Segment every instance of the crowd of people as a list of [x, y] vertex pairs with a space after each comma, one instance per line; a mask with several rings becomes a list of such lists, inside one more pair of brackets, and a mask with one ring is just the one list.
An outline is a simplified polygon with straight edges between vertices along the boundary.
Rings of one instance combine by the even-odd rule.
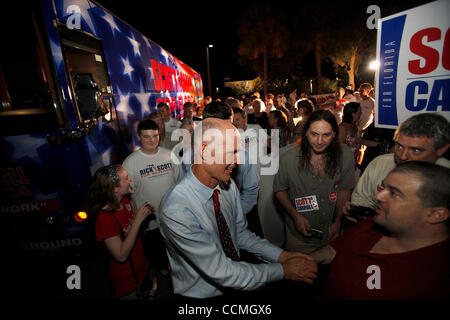
[[[170, 273], [174, 299], [212, 299], [272, 288], [270, 284], [285, 281], [310, 285], [320, 282], [317, 299], [446, 299], [450, 298], [450, 161], [444, 157], [450, 145], [450, 123], [438, 113], [422, 113], [407, 119], [395, 131], [375, 129], [373, 89], [369, 83], [363, 83], [356, 92], [350, 87], [336, 89], [335, 97], [318, 106], [315, 98], [293, 91], [288, 96], [269, 94], [262, 99], [257, 92], [248, 98], [206, 99], [203, 109], [187, 101], [181, 119], [173, 118], [168, 106], [163, 103], [136, 127], [141, 147], [129, 155], [122, 163], [101, 167], [94, 176], [88, 194], [89, 213], [96, 218], [96, 236], [110, 255], [110, 272], [117, 299], [154, 299], [158, 297], [159, 278]], [[279, 166], [268, 186], [278, 207], [283, 211], [283, 242], [280, 246], [273, 244], [262, 226], [264, 218], [258, 208], [262, 178], [260, 161], [252, 161], [252, 149], [279, 156]]]

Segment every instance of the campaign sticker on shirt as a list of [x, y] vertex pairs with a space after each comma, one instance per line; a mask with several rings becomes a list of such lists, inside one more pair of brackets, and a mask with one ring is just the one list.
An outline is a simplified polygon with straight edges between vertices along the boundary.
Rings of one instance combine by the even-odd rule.
[[335, 181], [333, 185], [333, 188], [336, 190], [339, 186], [339, 181]]
[[127, 211], [131, 211], [131, 209], [132, 209], [130, 204], [128, 203], [126, 203], [124, 204]]
[[296, 198], [295, 201], [296, 211], [299, 212], [307, 212], [317, 210], [319, 210], [319, 207], [317, 199], [315, 195], [311, 195], [311, 196], [302, 197], [300, 198]]
[[337, 199], [337, 193], [336, 191], [332, 191], [329, 196], [330, 201], [331, 201], [335, 202]]

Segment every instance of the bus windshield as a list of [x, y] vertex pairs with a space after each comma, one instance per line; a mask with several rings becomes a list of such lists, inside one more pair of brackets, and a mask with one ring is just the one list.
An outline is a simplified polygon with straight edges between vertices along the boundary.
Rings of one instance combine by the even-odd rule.
[[58, 128], [58, 122], [56, 118], [55, 103], [51, 93], [51, 74], [46, 51], [42, 39], [46, 35], [39, 27], [39, 10], [34, 10], [33, 6], [20, 9], [24, 14], [19, 27], [10, 32], [5, 32], [2, 36], [2, 50], [0, 50], [0, 136], [47, 132]]

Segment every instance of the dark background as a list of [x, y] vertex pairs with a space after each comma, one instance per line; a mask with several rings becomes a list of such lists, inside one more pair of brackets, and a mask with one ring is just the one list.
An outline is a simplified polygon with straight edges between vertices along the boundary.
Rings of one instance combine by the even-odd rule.
[[125, 21], [153, 41], [201, 74], [205, 86], [207, 80], [206, 53], [207, 44], [213, 44], [214, 48], [209, 48], [210, 54], [211, 75], [214, 83], [219, 83], [227, 76], [236, 75], [235, 77], [245, 79], [256, 76], [249, 68], [242, 67], [237, 63], [238, 57], [237, 48], [240, 42], [237, 33], [237, 27], [242, 16], [255, 1], [239, 1], [233, 0], [216, 2], [194, 1], [173, 2], [157, 1], [114, 1], [102, 0], [97, 2]]
[[[318, 30], [326, 32], [329, 36], [345, 39], [345, 33], [358, 26], [365, 28], [366, 22], [370, 15], [366, 11], [368, 6], [374, 4], [379, 5], [383, 17], [430, 2], [423, 0], [399, 1], [369, 0], [334, 2], [318, 0], [308, 2], [298, 1], [247, 1], [243, 0], [213, 1], [184, 1], [180, 2], [127, 0], [121, 1], [99, 0], [98, 3], [106, 8], [201, 74], [203, 79], [205, 92], [207, 87], [206, 46], [213, 43], [214, 48], [209, 49], [211, 70], [212, 87], [222, 87], [224, 78], [232, 80], [249, 80], [255, 78], [258, 74], [262, 76], [262, 67], [255, 68], [255, 63], [245, 59], [239, 59], [238, 48], [242, 41], [237, 33], [243, 19], [254, 6], [262, 7], [278, 21], [288, 24], [291, 42], [288, 51], [291, 56], [296, 49], [295, 40], [313, 34]], [[316, 77], [314, 52], [310, 51], [297, 58], [301, 76]], [[292, 72], [284, 70], [269, 60], [269, 78], [286, 78], [299, 71], [292, 68]], [[372, 47], [363, 63], [366, 64], [375, 57], [376, 29], [369, 34]], [[333, 79], [338, 75], [330, 62], [325, 61], [322, 68], [323, 76]], [[374, 79], [372, 75], [365, 68], [361, 73], [356, 85], [363, 81]], [[337, 30], [327, 22], [323, 23], [319, 21], [332, 21], [343, 28]], [[302, 24], [302, 19], [314, 21], [308, 24]], [[277, 62], [283, 66], [283, 60]]]

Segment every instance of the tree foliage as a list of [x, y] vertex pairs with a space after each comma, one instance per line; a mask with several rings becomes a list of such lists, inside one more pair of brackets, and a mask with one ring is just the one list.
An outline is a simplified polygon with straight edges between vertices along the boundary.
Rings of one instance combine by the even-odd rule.
[[[376, 57], [376, 29], [370, 31], [366, 24], [369, 15], [366, 11], [371, 2], [361, 1], [332, 2], [319, 0], [304, 2], [289, 1], [285, 3], [281, 1], [259, 3], [249, 9], [243, 17], [238, 32], [241, 42], [238, 51], [241, 64], [251, 65], [257, 74], [264, 75], [262, 58], [266, 49], [268, 64], [268, 76], [271, 80], [284, 78], [288, 75], [302, 77], [299, 66], [307, 54], [314, 51], [317, 91], [321, 91], [323, 63], [329, 59], [337, 70], [346, 70], [348, 83], [355, 85], [363, 62]], [[408, 6], [404, 5], [394, 4], [389, 1], [378, 1], [383, 17], [428, 2], [424, 0], [412, 0]]]

